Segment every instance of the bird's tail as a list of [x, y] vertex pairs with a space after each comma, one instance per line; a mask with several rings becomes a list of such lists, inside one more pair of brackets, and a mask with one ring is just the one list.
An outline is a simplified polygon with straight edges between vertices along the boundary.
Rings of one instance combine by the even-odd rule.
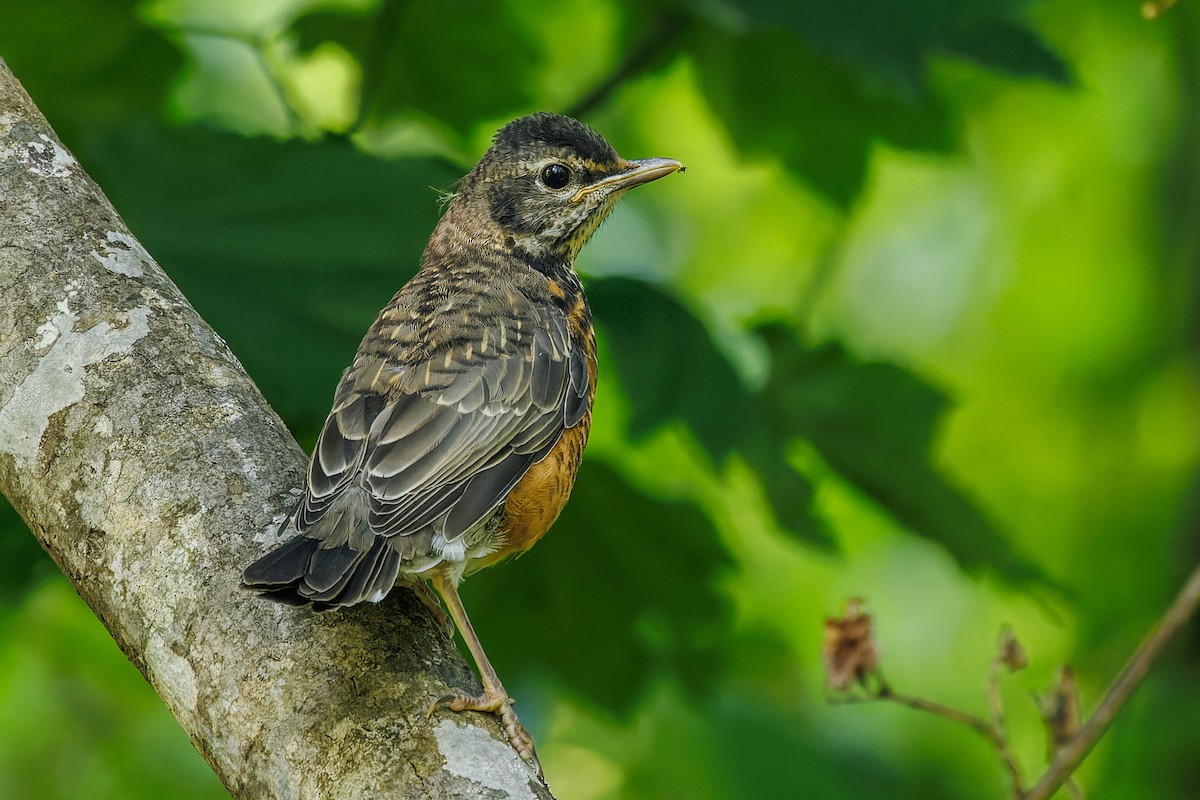
[[395, 584], [401, 563], [401, 556], [389, 543], [387, 537], [359, 533], [360, 522], [353, 513], [329, 513], [305, 533], [288, 540], [246, 568], [242, 574], [241, 588], [261, 594], [266, 599], [290, 605], [312, 605], [316, 611], [352, 605], [365, 600], [376, 602], [382, 599]]

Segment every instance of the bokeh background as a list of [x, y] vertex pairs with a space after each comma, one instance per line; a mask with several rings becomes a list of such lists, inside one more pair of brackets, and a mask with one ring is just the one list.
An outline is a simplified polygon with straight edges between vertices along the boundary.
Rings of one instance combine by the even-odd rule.
[[[820, 663], [822, 620], [859, 595], [874, 612], [886, 677], [898, 689], [985, 713], [982, 689], [999, 628], [1008, 623], [1030, 652], [1031, 668], [1003, 681], [1014, 747], [1030, 779], [1043, 768], [1047, 747], [1032, 693], [1048, 691], [1059, 664], [1073, 664], [1089, 707], [1168, 602], [1200, 552], [1194, 491], [1200, 444], [1197, 308], [1200, 258], [1200, 7], [1184, 0], [1148, 21], [1135, 0], [561, 0], [1, 0], [0, 52], [148, 249], [229, 344], [304, 446], [311, 446], [340, 372], [375, 313], [414, 270], [445, 190], [480, 156], [496, 127], [536, 109], [572, 112], [603, 132], [626, 157], [675, 156], [690, 170], [630, 195], [580, 258], [600, 329], [602, 376], [592, 441], [574, 498], [554, 532], [525, 558], [468, 580], [463, 593], [487, 648], [535, 735], [557, 796], [574, 800], [705, 800], [709, 798], [1004, 798], [1005, 776], [984, 740], [943, 720], [888, 705], [827, 706]], [[177, 725], [7, 506], [0, 513], [0, 798], [227, 798]], [[1200, 792], [1200, 640], [1194, 625], [1143, 687], [1078, 775], [1093, 797], [1194, 800]]]

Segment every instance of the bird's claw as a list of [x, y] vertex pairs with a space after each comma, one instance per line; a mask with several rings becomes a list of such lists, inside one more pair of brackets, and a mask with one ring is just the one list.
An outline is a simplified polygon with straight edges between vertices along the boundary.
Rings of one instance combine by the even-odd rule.
[[501, 714], [502, 707], [507, 706], [511, 709], [515, 701], [502, 695], [494, 695], [486, 694], [479, 696], [474, 696], [455, 692], [444, 695], [433, 702], [427, 713], [427, 718], [433, 714], [439, 707], [446, 707], [456, 712], [473, 711]]
[[448, 693], [432, 703], [426, 714], [427, 719], [441, 706], [456, 712], [469, 711], [479, 711], [497, 715], [511, 745], [521, 758], [534, 767], [540, 780], [543, 774], [533, 739], [520, 722], [513, 708], [514, 700], [502, 694], [486, 694], [479, 696], [475, 696], [459, 693]]

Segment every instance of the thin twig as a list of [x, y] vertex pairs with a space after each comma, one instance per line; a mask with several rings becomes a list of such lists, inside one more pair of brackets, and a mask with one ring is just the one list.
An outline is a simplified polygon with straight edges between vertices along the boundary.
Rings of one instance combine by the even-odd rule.
[[1073, 778], [1068, 778], [1065, 784], [1065, 787], [1072, 800], [1086, 800], [1086, 797], [1082, 789]]
[[918, 697], [900, 694], [885, 686], [878, 695], [878, 699], [897, 703], [918, 710], [927, 712], [966, 726], [974, 730], [995, 744], [995, 733], [990, 722], [983, 718], [937, 702]]
[[1023, 800], [1047, 800], [1064, 784], [1101, 737], [1135, 689], [1144, 679], [1167, 645], [1200, 606], [1200, 565], [1198, 565], [1165, 615], [1143, 642], [1122, 671], [1113, 682], [1092, 715], [1073, 737], [1058, 749], [1048, 769], [1033, 787], [1023, 796]]
[[348, 136], [358, 132], [364, 127], [375, 110], [378, 93], [383, 85], [384, 71], [396, 44], [403, 7], [399, 0], [384, 0], [375, 14], [369, 40], [363, 51], [360, 65], [362, 76], [359, 92], [359, 107], [355, 118], [347, 131]]
[[986, 738], [997, 752], [1005, 769], [1009, 775], [1011, 784], [1010, 799], [1020, 800], [1023, 792], [1019, 768], [1008, 747], [1003, 725], [1003, 715], [998, 686], [1000, 665], [1004, 662], [1005, 652], [1002, 645], [994, 659], [989, 672], [989, 706], [992, 716], [988, 719], [924, 698], [897, 693], [889, 686], [877, 668], [873, 673], [874, 683], [879, 687], [872, 691], [864, 680], [859, 683], [866, 693], [849, 693], [832, 695], [826, 699], [831, 704], [848, 704], [878, 701], [890, 701], [920, 711], [926, 712], [965, 726]]
[[[1002, 697], [1000, 687], [1000, 675], [1005, 656], [1003, 640], [989, 665], [986, 693], [991, 719], [992, 739], [1003, 766], [1008, 773], [1011, 782], [1013, 797], [1020, 797], [1024, 789], [1019, 767], [1008, 745]], [[1006, 627], [1004, 635], [1010, 635]]]
[[991, 723], [986, 719], [937, 702], [918, 697], [901, 694], [894, 691], [884, 683], [877, 691], [864, 694], [853, 694], [839, 695], [828, 699], [829, 704], [854, 704], [881, 701], [893, 702], [917, 710], [927, 712], [970, 728], [983, 736], [995, 745], [995, 738]]
[[564, 111], [567, 116], [576, 117], [584, 116], [604, 103], [610, 94], [622, 84], [649, 67], [684, 29], [685, 15], [676, 13], [662, 15], [648, 36], [631, 51], [613, 72]]

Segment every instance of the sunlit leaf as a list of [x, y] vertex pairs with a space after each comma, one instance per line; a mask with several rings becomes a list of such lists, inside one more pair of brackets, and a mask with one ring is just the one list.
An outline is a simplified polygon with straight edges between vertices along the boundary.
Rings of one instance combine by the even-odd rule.
[[805, 439], [813, 444], [831, 467], [915, 533], [941, 543], [964, 567], [974, 570], [986, 568], [1013, 582], [1047, 581], [1043, 572], [1013, 546], [982, 511], [932, 463], [934, 445], [949, 402], [945, 394], [909, 370], [893, 364], [861, 361], [835, 342], [811, 349], [784, 325], [770, 325], [759, 330], [772, 349], [772, 371], [763, 394], [781, 436]]
[[504, 4], [483, 0], [417, 0], [405, 4], [388, 0], [370, 14], [322, 9], [296, 21], [303, 46], [311, 47], [326, 39], [339, 42], [362, 63], [365, 113], [376, 120], [414, 112], [435, 119], [465, 134], [479, 119], [500, 118], [527, 111], [535, 96], [538, 45], [524, 27], [515, 23]]
[[812, 543], [830, 544], [827, 531], [810, 515], [811, 488], [807, 480], [789, 465], [784, 454], [785, 442], [776, 438], [766, 426], [760, 399], [747, 389], [725, 354], [717, 348], [706, 326], [680, 302], [655, 284], [630, 278], [603, 278], [590, 281], [588, 293], [616, 365], [619, 380], [631, 405], [630, 434], [636, 437], [643, 436], [674, 420], [682, 421], [718, 467], [736, 451], [757, 471], [777, 519], [788, 529]]

